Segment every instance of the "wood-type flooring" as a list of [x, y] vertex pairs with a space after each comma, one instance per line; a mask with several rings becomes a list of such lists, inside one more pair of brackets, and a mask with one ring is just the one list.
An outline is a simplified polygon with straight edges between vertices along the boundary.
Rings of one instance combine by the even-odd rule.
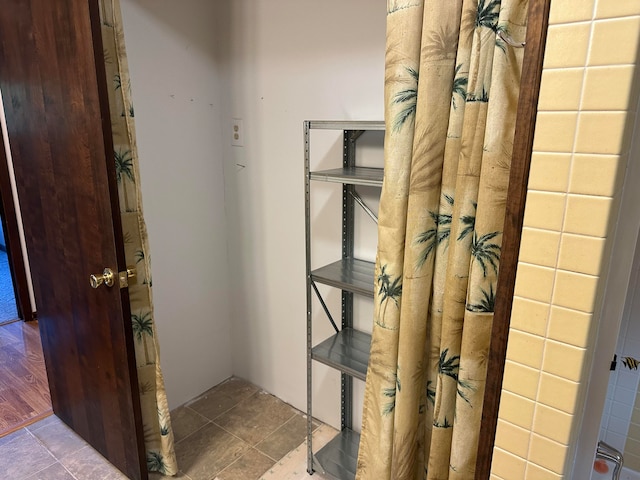
[[51, 402], [37, 321], [31, 322], [17, 321], [0, 326], [0, 437], [32, 423], [51, 414]]

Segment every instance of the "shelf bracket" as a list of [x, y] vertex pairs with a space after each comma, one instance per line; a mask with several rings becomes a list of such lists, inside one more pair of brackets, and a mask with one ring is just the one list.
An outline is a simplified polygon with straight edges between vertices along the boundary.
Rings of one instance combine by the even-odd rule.
[[355, 142], [358, 138], [364, 134], [366, 130], [345, 130], [344, 133], [349, 136], [349, 140]]

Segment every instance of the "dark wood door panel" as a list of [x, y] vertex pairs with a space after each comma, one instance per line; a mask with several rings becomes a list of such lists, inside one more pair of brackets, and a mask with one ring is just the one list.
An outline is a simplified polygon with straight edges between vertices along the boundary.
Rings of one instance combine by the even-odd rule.
[[98, 48], [98, 59], [102, 55], [96, 0], [44, 0], [16, 1], [0, 0], [0, 81], [29, 257], [54, 412], [130, 478], [146, 478], [140, 411], [128, 299], [125, 291], [104, 286], [94, 290], [89, 287], [89, 275], [109, 267], [115, 271], [125, 266], [117, 201], [110, 131], [104, 132], [109, 114], [101, 92], [106, 93], [106, 80], [93, 48]]

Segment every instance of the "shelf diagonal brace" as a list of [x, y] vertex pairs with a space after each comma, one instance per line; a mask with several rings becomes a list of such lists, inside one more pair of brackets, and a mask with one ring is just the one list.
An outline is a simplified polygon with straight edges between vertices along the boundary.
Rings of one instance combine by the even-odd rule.
[[349, 140], [350, 140], [354, 142], [361, 136], [365, 133], [365, 130], [348, 130], [344, 131], [349, 135]]
[[357, 192], [353, 191], [349, 193], [351, 194], [351, 195], [354, 199], [377, 225], [378, 222], [378, 218], [375, 214], [366, 204], [362, 199]]
[[315, 283], [316, 282], [311, 281], [311, 285], [317, 297], [320, 302], [323, 309], [329, 320], [336, 332], [337, 333], [340, 331], [332, 317], [332, 316], [317, 287]]

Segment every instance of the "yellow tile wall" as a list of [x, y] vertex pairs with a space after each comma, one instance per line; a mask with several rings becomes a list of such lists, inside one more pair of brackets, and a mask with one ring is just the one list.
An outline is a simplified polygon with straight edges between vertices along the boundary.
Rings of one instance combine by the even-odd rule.
[[[640, 0], [552, 0], [532, 162], [501, 401], [492, 468], [492, 479], [540, 480], [565, 478], [570, 468], [587, 378], [585, 361], [594, 340], [592, 332], [599, 319], [595, 308], [603, 283], [601, 279], [609, 239], [629, 147], [632, 121], [638, 96], [635, 82], [640, 32]], [[640, 462], [640, 443], [634, 461]], [[640, 429], [640, 419], [634, 427]]]

